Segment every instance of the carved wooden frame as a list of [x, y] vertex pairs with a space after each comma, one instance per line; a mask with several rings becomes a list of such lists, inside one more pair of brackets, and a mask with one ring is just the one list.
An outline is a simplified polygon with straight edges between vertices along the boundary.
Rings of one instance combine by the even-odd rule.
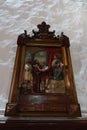
[[[14, 67], [12, 80], [11, 87], [9, 95], [8, 103], [6, 105], [5, 116], [61, 116], [70, 117], [75, 116], [73, 117], [81, 116], [80, 106], [78, 103], [76, 92], [75, 84], [74, 81], [72, 65], [69, 47], [70, 47], [69, 38], [62, 33], [60, 34], [62, 35], [55, 35], [55, 31], [49, 31], [50, 25], [49, 25], [44, 22], [40, 23], [42, 24], [37, 25], [37, 26], [39, 30], [37, 31], [32, 30], [32, 36], [28, 35], [26, 30], [25, 29], [24, 33], [18, 36], [17, 45], [17, 50], [16, 54], [15, 63]], [[65, 89], [65, 93], [51, 94], [38, 94], [24, 95], [20, 96], [20, 92], [19, 87], [21, 82], [21, 78], [23, 69], [24, 61], [24, 57], [25, 51], [27, 47], [39, 47], [49, 47], [54, 48], [52, 47], [61, 48], [62, 50], [62, 56], [64, 67], [64, 73]], [[38, 103], [37, 100], [39, 99], [42, 101]]]

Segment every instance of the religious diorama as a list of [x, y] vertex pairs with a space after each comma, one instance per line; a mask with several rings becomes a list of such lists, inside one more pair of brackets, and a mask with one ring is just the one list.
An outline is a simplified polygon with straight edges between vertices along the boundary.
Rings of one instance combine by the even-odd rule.
[[8, 102], [6, 105], [5, 116], [23, 116], [27, 117], [34, 116], [43, 116], [47, 117], [48, 116], [69, 117], [74, 117], [81, 116], [80, 106], [78, 102], [75, 85], [71, 60], [70, 51], [69, 46], [70, 48], [69, 38], [63, 34], [63, 32], [59, 35], [55, 35], [55, 31], [49, 31], [50, 27], [51, 26], [45, 23], [47, 22], [42, 22], [41, 24], [37, 25], [38, 31], [32, 30], [32, 35], [27, 34], [27, 32], [25, 29], [24, 33], [18, 36], [17, 45], [17, 49], [14, 68], [13, 73], [11, 86], [9, 96]]

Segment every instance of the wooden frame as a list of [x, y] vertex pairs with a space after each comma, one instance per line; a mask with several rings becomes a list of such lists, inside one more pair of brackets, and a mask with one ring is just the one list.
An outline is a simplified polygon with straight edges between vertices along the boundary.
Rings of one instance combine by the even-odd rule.
[[70, 52], [69, 48], [70, 44], [69, 42], [69, 38], [62, 33], [61, 34], [61, 35], [56, 36], [54, 31], [49, 31], [50, 25], [48, 25], [44, 22], [40, 23], [42, 24], [37, 25], [37, 26], [39, 30], [37, 31], [32, 30], [33, 33], [32, 36], [28, 35], [26, 29], [23, 34], [19, 35], [18, 37], [17, 46], [18, 44], [17, 50], [12, 80], [10, 92], [8, 102], [6, 106], [5, 116], [63, 116], [72, 117], [81, 116], [80, 107], [78, 103], [75, 86], [72, 67]]

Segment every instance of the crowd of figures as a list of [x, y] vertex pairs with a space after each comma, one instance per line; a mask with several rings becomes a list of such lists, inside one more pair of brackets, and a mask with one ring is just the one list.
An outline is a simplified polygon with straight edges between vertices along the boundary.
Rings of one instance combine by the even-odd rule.
[[27, 94], [32, 93], [30, 94], [39, 93], [57, 93], [54, 91], [56, 87], [58, 87], [59, 82], [62, 83], [64, 78], [63, 73], [63, 66], [64, 66], [57, 54], [55, 54], [51, 63], [49, 67], [49, 65], [46, 65], [48, 64], [44, 62], [40, 62], [36, 59], [32, 61], [31, 57], [28, 57], [25, 63], [23, 73], [23, 77], [21, 83], [20, 92], [24, 94]]

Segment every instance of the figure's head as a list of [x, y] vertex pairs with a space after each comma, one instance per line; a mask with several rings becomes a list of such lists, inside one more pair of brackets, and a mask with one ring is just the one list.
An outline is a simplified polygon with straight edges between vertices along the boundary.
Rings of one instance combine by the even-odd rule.
[[57, 59], [57, 55], [54, 55], [54, 59]]
[[30, 63], [31, 61], [31, 57], [30, 57], [26, 59], [26, 63]]
[[35, 64], [39, 64], [39, 62], [36, 58], [34, 61]]
[[61, 55], [59, 54], [55, 54], [54, 57], [54, 59], [61, 59]]

